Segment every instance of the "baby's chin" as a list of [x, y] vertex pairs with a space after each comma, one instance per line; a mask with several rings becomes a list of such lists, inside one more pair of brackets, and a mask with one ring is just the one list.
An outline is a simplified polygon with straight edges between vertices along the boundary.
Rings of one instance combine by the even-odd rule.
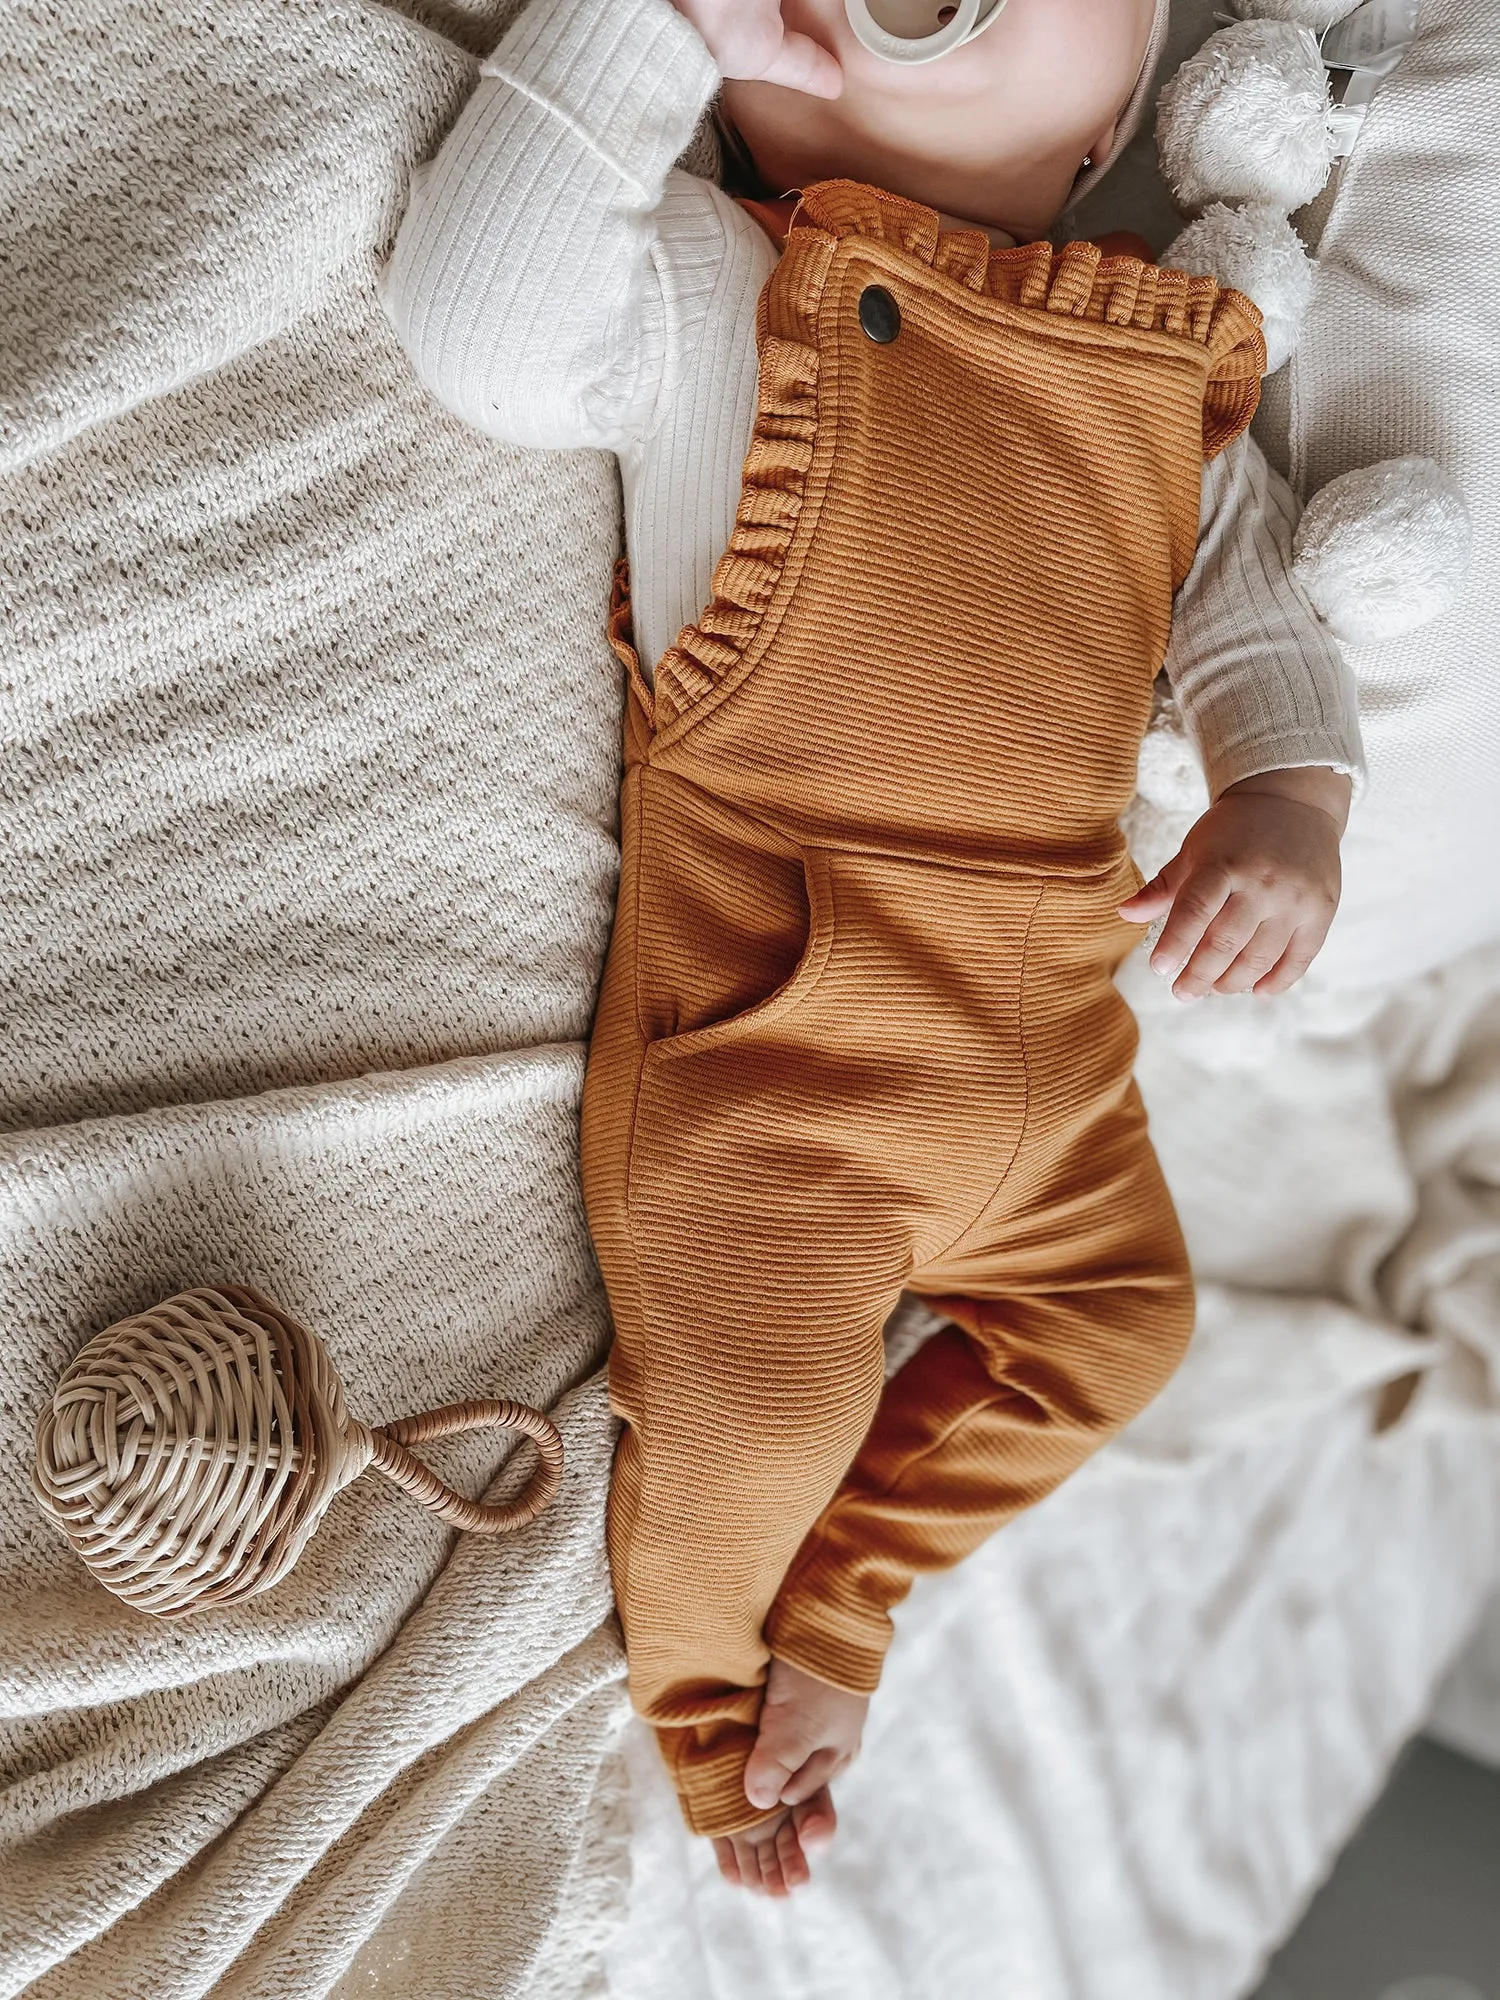
[[852, 179], [918, 201], [956, 219], [981, 224], [1023, 242], [1046, 234], [1064, 207], [1087, 149], [1070, 141], [1040, 158], [1016, 159], [999, 147], [985, 148], [982, 134], [968, 137], [966, 145], [955, 145], [952, 119], [912, 103], [900, 123], [900, 144], [891, 143], [889, 119], [875, 132], [841, 100], [830, 103], [758, 83], [725, 82], [722, 106], [754, 163], [761, 190], [775, 196], [828, 179]]

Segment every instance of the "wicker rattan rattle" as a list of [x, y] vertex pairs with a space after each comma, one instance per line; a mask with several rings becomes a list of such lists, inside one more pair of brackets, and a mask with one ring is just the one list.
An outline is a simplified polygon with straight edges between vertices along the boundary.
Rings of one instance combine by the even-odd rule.
[[[347, 1415], [342, 1383], [321, 1340], [247, 1286], [188, 1290], [97, 1335], [76, 1355], [38, 1421], [33, 1487], [38, 1500], [100, 1583], [139, 1609], [168, 1617], [237, 1601], [270, 1588], [288, 1574], [336, 1493], [372, 1465], [441, 1517], [466, 1531], [497, 1534], [528, 1525], [551, 1502], [562, 1476], [563, 1446], [555, 1426], [538, 1410], [507, 1400], [461, 1402], [372, 1429]], [[522, 1430], [536, 1441], [540, 1463], [524, 1491], [510, 1504], [484, 1506], [447, 1487], [407, 1447], [487, 1425]]]

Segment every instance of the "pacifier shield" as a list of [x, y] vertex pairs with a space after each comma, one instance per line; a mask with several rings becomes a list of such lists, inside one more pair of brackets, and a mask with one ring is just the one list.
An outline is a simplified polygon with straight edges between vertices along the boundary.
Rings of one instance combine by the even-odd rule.
[[974, 38], [998, 18], [1007, 0], [957, 0], [956, 6], [945, 0], [844, 0], [849, 24], [861, 44], [883, 60], [905, 64], [919, 64], [933, 61]]

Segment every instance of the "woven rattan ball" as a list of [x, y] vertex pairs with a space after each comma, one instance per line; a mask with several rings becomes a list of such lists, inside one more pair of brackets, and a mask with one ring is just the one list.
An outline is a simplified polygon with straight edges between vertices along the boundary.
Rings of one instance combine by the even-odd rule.
[[[274, 1586], [291, 1569], [337, 1491], [372, 1465], [454, 1526], [480, 1533], [504, 1532], [527, 1525], [549, 1504], [560, 1482], [564, 1454], [557, 1430], [540, 1411], [506, 1400], [460, 1403], [371, 1429], [348, 1416], [342, 1384], [322, 1340], [248, 1286], [188, 1290], [95, 1336], [76, 1356], [38, 1420], [33, 1485], [37, 1500], [100, 1582], [138, 1609], [170, 1617], [243, 1599]], [[540, 1463], [523, 1493], [512, 1504], [485, 1506], [445, 1486], [407, 1447], [459, 1431], [490, 1426], [518, 1429], [535, 1439]]]

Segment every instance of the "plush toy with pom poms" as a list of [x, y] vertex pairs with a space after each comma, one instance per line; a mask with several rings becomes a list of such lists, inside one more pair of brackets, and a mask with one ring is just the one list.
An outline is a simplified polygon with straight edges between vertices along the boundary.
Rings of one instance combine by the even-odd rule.
[[[1290, 216], [1324, 190], [1338, 150], [1320, 37], [1352, 11], [1358, 0], [1238, 0], [1239, 19], [1215, 33], [1163, 88], [1158, 102], [1157, 143], [1161, 172], [1188, 224], [1160, 258], [1166, 266], [1207, 273], [1250, 297], [1261, 310], [1269, 373], [1285, 365], [1295, 349], [1314, 289], [1316, 269]], [[1343, 473], [1309, 498], [1293, 541], [1293, 573], [1320, 619], [1342, 645], [1370, 645], [1409, 633], [1446, 609], [1462, 590], [1472, 545], [1467, 507], [1452, 477], [1431, 459], [1411, 455]], [[1149, 877], [1170, 858], [1208, 802], [1202, 772], [1174, 700], [1160, 690], [1139, 760], [1137, 796], [1121, 822], [1138, 865]]]
[[1290, 21], [1254, 19], [1239, 22], [1214, 34], [1163, 89], [1158, 104], [1157, 143], [1163, 174], [1180, 205], [1190, 213], [1216, 200], [1267, 204], [1285, 213], [1311, 202], [1325, 184], [1335, 155], [1326, 77], [1316, 35]]
[[1361, 0], [1250, 0], [1250, 4], [1241, 6], [1238, 10], [1242, 15], [1251, 15], [1258, 18], [1296, 23], [1321, 35], [1352, 12]]
[[[1161, 171], [1178, 205], [1191, 220], [1161, 257], [1165, 265], [1208, 273], [1252, 298], [1262, 312], [1269, 372], [1282, 367], [1296, 346], [1315, 283], [1315, 269], [1290, 216], [1323, 191], [1337, 152], [1320, 37], [1352, 11], [1357, 0], [1239, 0], [1239, 19], [1215, 32], [1163, 88], [1158, 103], [1157, 142]], [[1408, 456], [1345, 474], [1309, 500], [1295, 544], [1294, 569], [1317, 613], [1345, 644], [1369, 644], [1409, 632], [1446, 609], [1461, 590], [1469, 559], [1470, 533], [1464, 498], [1449, 475], [1430, 459]]]
[[1343, 0], [1250, 0], [1247, 17], [1214, 34], [1165, 86], [1158, 101], [1156, 136], [1160, 169], [1179, 208], [1194, 219], [1163, 255], [1166, 264], [1206, 271], [1254, 299], [1265, 317], [1269, 372], [1282, 366], [1295, 346], [1311, 293], [1314, 266], [1288, 216], [1321, 193], [1336, 157], [1330, 100], [1317, 34], [1350, 10]]
[[1256, 202], [1237, 207], [1216, 200], [1175, 239], [1161, 261], [1172, 267], [1208, 273], [1254, 300], [1261, 313], [1269, 374], [1285, 364], [1297, 342], [1311, 295], [1314, 267], [1288, 215], [1272, 203]]

